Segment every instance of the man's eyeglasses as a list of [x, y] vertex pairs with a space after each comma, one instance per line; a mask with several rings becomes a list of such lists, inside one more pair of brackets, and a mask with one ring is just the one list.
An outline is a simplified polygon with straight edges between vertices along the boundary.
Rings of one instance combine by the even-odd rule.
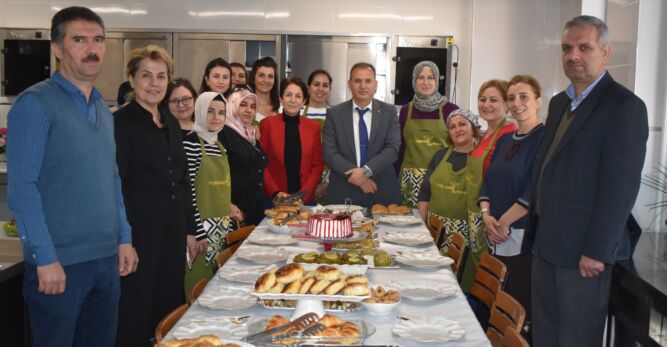
[[192, 103], [194, 98], [191, 96], [185, 96], [187, 97], [177, 98], [170, 98], [168, 102], [169, 102], [169, 104], [173, 106], [177, 106], [180, 104], [182, 104], [184, 106], [188, 106]]

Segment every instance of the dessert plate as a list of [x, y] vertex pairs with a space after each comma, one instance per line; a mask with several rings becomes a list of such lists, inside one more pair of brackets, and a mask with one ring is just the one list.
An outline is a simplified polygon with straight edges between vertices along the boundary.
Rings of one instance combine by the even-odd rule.
[[456, 294], [458, 290], [458, 285], [447, 284], [433, 281], [422, 281], [400, 282], [392, 281], [387, 283], [386, 287], [398, 290], [400, 292], [401, 296], [410, 299], [420, 301], [442, 299]]
[[211, 309], [230, 310], [235, 310], [247, 308], [254, 306], [257, 302], [256, 297], [250, 296], [248, 292], [238, 291], [240, 292], [207, 293], [202, 294], [197, 300], [198, 303], [203, 306]]
[[288, 245], [298, 243], [298, 240], [295, 239], [288, 236], [277, 235], [273, 234], [265, 233], [252, 233], [248, 236], [247, 240], [253, 243], [265, 245]]
[[422, 224], [423, 222], [421, 218], [416, 217], [412, 215], [385, 215], [377, 218], [378, 221], [389, 224], [397, 226], [404, 226]]
[[429, 235], [425, 233], [421, 233], [398, 231], [386, 232], [383, 237], [383, 241], [391, 242], [392, 243], [405, 245], [412, 246], [426, 244], [433, 242], [433, 238]]
[[364, 207], [356, 205], [334, 204], [330, 205], [325, 205], [324, 208], [328, 210], [330, 210], [334, 212], [348, 212], [363, 211]]
[[448, 257], [442, 256], [438, 253], [434, 252], [411, 252], [409, 253], [405, 252], [400, 253], [394, 258], [397, 262], [402, 264], [420, 268], [434, 268], [439, 267], [448, 266], [454, 263], [454, 260]]
[[282, 248], [269, 247], [253, 246], [248, 246], [246, 247], [242, 247], [235, 253], [239, 258], [260, 264], [271, 264], [279, 262], [286, 260], [289, 255], [288, 251]]
[[192, 321], [175, 329], [171, 334], [177, 339], [196, 338], [203, 335], [213, 335], [222, 338], [237, 339], [241, 339], [248, 335], [248, 330], [246, 324], [239, 324], [217, 320], [205, 321], [205, 317], [195, 317]]
[[267, 266], [246, 266], [237, 265], [233, 266], [225, 266], [218, 271], [218, 276], [223, 279], [228, 281], [244, 283], [255, 283], [258, 277], [267, 270]]
[[401, 337], [412, 340], [422, 342], [433, 342], [442, 343], [459, 339], [465, 334], [465, 330], [460, 327], [458, 323], [446, 319], [441, 317], [424, 317], [420, 318], [412, 318], [408, 320], [403, 320], [392, 327], [392, 333]]

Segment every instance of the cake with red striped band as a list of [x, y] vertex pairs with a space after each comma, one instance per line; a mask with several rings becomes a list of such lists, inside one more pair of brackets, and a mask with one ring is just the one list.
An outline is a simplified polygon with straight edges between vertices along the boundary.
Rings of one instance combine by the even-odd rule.
[[352, 222], [351, 218], [349, 214], [313, 214], [308, 219], [308, 226], [307, 235], [323, 238], [331, 239], [332, 238], [345, 238], [353, 235]]

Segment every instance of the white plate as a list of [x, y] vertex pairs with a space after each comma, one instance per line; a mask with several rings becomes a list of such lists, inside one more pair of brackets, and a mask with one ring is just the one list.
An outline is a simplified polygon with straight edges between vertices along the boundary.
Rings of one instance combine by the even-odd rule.
[[279, 234], [290, 234], [298, 230], [302, 230], [308, 226], [305, 224], [302, 226], [298, 226], [276, 225], [269, 223], [268, 224], [268, 229], [273, 232]]
[[458, 323], [447, 320], [441, 317], [431, 317], [427, 318], [412, 318], [406, 321], [402, 320], [392, 327], [392, 333], [401, 337], [412, 340], [422, 342], [436, 342], [441, 343], [459, 339], [465, 334], [465, 330], [460, 327]]
[[277, 235], [273, 234], [261, 233], [251, 233], [247, 239], [249, 241], [257, 244], [268, 245], [288, 245], [298, 243], [298, 240], [288, 236]]
[[218, 271], [218, 276], [223, 279], [228, 281], [246, 283], [254, 283], [260, 275], [267, 271], [267, 266], [251, 266], [235, 265], [233, 266], [226, 266]]
[[350, 212], [359, 211], [363, 211], [364, 207], [356, 205], [355, 205], [333, 204], [331, 205], [325, 205], [324, 208], [330, 210], [334, 212], [343, 212], [352, 211]]
[[252, 307], [257, 303], [257, 299], [245, 292], [228, 292], [226, 293], [204, 293], [196, 300], [202, 306], [213, 309], [230, 310], [237, 310]]
[[271, 247], [251, 246], [242, 247], [235, 253], [239, 258], [261, 264], [271, 264], [284, 261], [289, 256], [289, 252], [287, 250], [280, 248]]
[[203, 335], [213, 335], [222, 338], [237, 339], [241, 339], [248, 335], [247, 325], [234, 323], [217, 319], [208, 321], [204, 320], [208, 317], [194, 317], [190, 322], [175, 329], [171, 334], [177, 339], [181, 339], [196, 338]]
[[383, 241], [385, 241], [397, 244], [408, 245], [420, 245], [424, 244], [433, 243], [433, 238], [429, 234], [423, 233], [419, 233], [399, 231], [386, 232], [383, 237]]
[[458, 289], [458, 285], [447, 284], [431, 281], [422, 281], [400, 282], [390, 281], [392, 282], [387, 283], [386, 287], [398, 290], [402, 297], [420, 301], [446, 298], [457, 293]]
[[412, 215], [387, 215], [376, 218], [378, 221], [389, 224], [393, 225], [400, 226], [414, 225], [423, 223], [423, 220], [419, 218]]
[[395, 257], [396, 261], [402, 264], [416, 267], [427, 268], [434, 268], [439, 267], [448, 266], [454, 263], [454, 260], [448, 257], [442, 256], [438, 253], [432, 252], [412, 252], [408, 253], [404, 252]]

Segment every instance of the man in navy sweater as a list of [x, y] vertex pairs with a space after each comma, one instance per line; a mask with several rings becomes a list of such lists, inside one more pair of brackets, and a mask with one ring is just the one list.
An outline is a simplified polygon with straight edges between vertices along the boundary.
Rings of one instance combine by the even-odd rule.
[[116, 163], [112, 116], [100, 93], [92, 86], [101, 69], [105, 53], [105, 38], [104, 25], [100, 17], [88, 8], [70, 7], [57, 12], [51, 22], [51, 50], [60, 62], [59, 70], [50, 79], [32, 86], [19, 96], [8, 116], [9, 137], [7, 146], [8, 172], [8, 203], [17, 221], [25, 258], [24, 293], [35, 346], [113, 346], [115, 341], [121, 277], [136, 271], [138, 259], [131, 243], [131, 230], [126, 218]]

